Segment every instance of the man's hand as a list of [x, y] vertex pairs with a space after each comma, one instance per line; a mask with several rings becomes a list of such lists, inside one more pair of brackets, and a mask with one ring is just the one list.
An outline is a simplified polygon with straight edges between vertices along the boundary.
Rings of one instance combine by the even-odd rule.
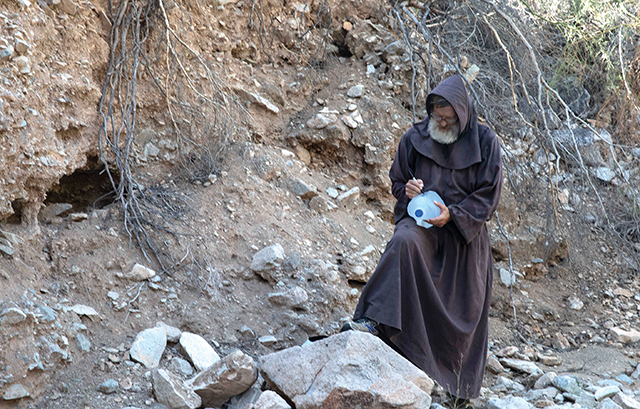
[[423, 181], [420, 179], [411, 179], [406, 183], [405, 190], [406, 196], [410, 199], [412, 199], [420, 194], [422, 189], [424, 185]]
[[435, 218], [427, 219], [426, 222], [433, 225], [437, 227], [442, 227], [446, 224], [451, 220], [450, 213], [448, 209], [444, 204], [434, 201], [434, 204], [439, 208], [441, 212], [439, 216]]

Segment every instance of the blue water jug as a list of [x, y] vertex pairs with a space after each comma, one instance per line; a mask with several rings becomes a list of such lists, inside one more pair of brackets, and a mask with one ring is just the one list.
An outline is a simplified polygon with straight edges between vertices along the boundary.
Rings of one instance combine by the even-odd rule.
[[414, 218], [417, 224], [427, 229], [433, 226], [425, 221], [428, 219], [434, 218], [440, 215], [441, 211], [434, 203], [434, 201], [444, 204], [444, 202], [436, 192], [432, 191], [427, 191], [413, 198], [408, 205], [408, 212], [411, 217]]

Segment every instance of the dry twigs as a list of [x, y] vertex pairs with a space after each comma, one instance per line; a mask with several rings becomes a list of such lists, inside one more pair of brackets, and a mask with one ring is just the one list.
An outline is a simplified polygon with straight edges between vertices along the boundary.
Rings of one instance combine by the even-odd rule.
[[[131, 241], [135, 241], [149, 262], [155, 262], [165, 271], [173, 265], [170, 240], [160, 238], [160, 233], [175, 237], [190, 230], [181, 220], [189, 207], [189, 198], [174, 189], [171, 183], [160, 184], [153, 180], [147, 181], [136, 165], [147, 158], [141, 153], [143, 146], [136, 146], [137, 109], [141, 105], [137, 92], [138, 79], [149, 78], [163, 97], [172, 127], [169, 130], [177, 147], [178, 157], [191, 180], [203, 178], [216, 172], [219, 155], [235, 131], [241, 109], [234, 101], [226, 85], [218, 79], [211, 63], [204, 59], [200, 53], [182, 37], [180, 24], [172, 24], [163, 0], [121, 0], [115, 10], [110, 0], [109, 7], [113, 20], [110, 42], [110, 58], [99, 107], [103, 120], [99, 135], [100, 155], [124, 212], [124, 223]], [[186, 12], [175, 5], [172, 13]], [[156, 118], [163, 125], [162, 118]]]

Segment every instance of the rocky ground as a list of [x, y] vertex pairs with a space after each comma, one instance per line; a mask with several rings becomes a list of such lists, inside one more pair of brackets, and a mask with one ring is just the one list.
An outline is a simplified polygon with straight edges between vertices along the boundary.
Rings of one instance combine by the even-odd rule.
[[[410, 102], [411, 66], [379, 3], [362, 1], [333, 3], [333, 53], [320, 68], [292, 58], [291, 51], [313, 53], [323, 41], [318, 31], [299, 44], [301, 15], [314, 25], [314, 15], [302, 5], [263, 3], [278, 39], [262, 50], [257, 32], [245, 29], [253, 12], [250, 2], [223, 1], [170, 8], [171, 18], [191, 17], [195, 28], [188, 40], [213, 58], [250, 117], [243, 134], [231, 140], [217, 166], [203, 177], [185, 177], [167, 111], [150, 81], [141, 76], [140, 121], [133, 151], [141, 182], [181, 194], [179, 235], [165, 238], [174, 267], [165, 272], [144, 255], [126, 229], [121, 203], [98, 200], [111, 186], [97, 161], [98, 101], [108, 58], [108, 4], [65, 0], [33, 3], [18, 0], [1, 4], [0, 70], [1, 205], [0, 284], [0, 408], [193, 408], [197, 407], [254, 408], [378, 407], [437, 408], [446, 400], [441, 389], [374, 338], [352, 333], [309, 343], [310, 338], [334, 335], [351, 314], [360, 293], [393, 231], [387, 171], [402, 133], [413, 123]], [[556, 174], [561, 188], [552, 207], [547, 196], [548, 164], [541, 145], [520, 128], [501, 136], [508, 172], [498, 215], [489, 222], [495, 266], [488, 367], [478, 407], [638, 408], [640, 293], [634, 248], [620, 248], [606, 237], [596, 201], [566, 155]], [[580, 146], [596, 181], [612, 198], [625, 190], [624, 178], [637, 180], [640, 151], [632, 148], [620, 155], [621, 174], [609, 154], [606, 138], [579, 127]], [[568, 137], [558, 121], [554, 126], [557, 141]], [[478, 73], [471, 60], [464, 67], [470, 79]]]

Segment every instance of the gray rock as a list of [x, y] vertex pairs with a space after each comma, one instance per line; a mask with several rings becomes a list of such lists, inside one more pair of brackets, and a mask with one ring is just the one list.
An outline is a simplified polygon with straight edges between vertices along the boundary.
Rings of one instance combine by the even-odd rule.
[[257, 401], [252, 408], [255, 409], [291, 409], [291, 406], [280, 396], [276, 393], [272, 391], [267, 390], [261, 394]]
[[13, 384], [4, 391], [3, 396], [3, 400], [15, 400], [30, 396], [29, 392], [20, 384]]
[[528, 361], [513, 359], [501, 359], [500, 362], [503, 366], [508, 367], [515, 370], [526, 373], [535, 377], [539, 377], [543, 375], [543, 372], [535, 363]]
[[517, 280], [516, 275], [511, 273], [509, 270], [502, 268], [499, 270], [501, 283], [507, 287], [511, 287], [511, 286], [516, 284]]
[[298, 347], [294, 347], [261, 357], [259, 361], [260, 370], [267, 382], [285, 395], [300, 409], [307, 409], [323, 407], [366, 407], [370, 409], [397, 407], [408, 409], [422, 409], [430, 405], [434, 382], [411, 363], [396, 353], [378, 338], [361, 332], [349, 331]]
[[535, 389], [527, 391], [523, 396], [526, 400], [530, 401], [543, 400], [541, 399], [548, 400], [553, 400], [556, 395], [557, 397], [559, 390], [554, 387], [547, 387], [542, 389]]
[[306, 126], [311, 129], [323, 129], [337, 121], [337, 116], [333, 114], [324, 114], [318, 113], [315, 117], [307, 121]]
[[[572, 128], [572, 132], [565, 128], [559, 129], [552, 132], [552, 136], [558, 145], [558, 151], [562, 159], [574, 165], [579, 164], [578, 156], [574, 146], [577, 145], [580, 154], [585, 164], [591, 166], [601, 166], [604, 162], [599, 150], [594, 147], [595, 140], [603, 139], [592, 132], [589, 128], [583, 127]], [[574, 145], [573, 136], [576, 142]], [[548, 147], [553, 151], [552, 146]]]
[[0, 61], [9, 61], [11, 58], [14, 52], [14, 50], [13, 46], [9, 45], [5, 46], [7, 47], [1, 48], [0, 49]]
[[179, 358], [173, 358], [169, 364], [169, 368], [174, 372], [179, 373], [185, 376], [189, 376], [193, 375], [193, 368], [189, 362], [183, 359]]
[[174, 375], [163, 369], [155, 369], [152, 374], [154, 394], [158, 402], [172, 409], [194, 409], [200, 407], [202, 403], [200, 396], [186, 387], [183, 382]]
[[186, 384], [195, 391], [202, 399], [202, 404], [206, 406], [219, 406], [228, 401], [231, 397], [244, 392], [250, 388], [254, 383], [259, 375], [255, 364], [252, 358], [240, 351], [236, 350], [224, 358], [219, 360], [207, 369]]
[[594, 395], [588, 392], [584, 391], [583, 391], [575, 398], [574, 402], [584, 408], [594, 408], [597, 404], [596, 400]]
[[228, 409], [253, 409], [253, 406], [259, 398], [263, 392], [261, 390], [259, 384], [263, 384], [263, 380], [261, 383], [259, 376], [259, 380], [251, 387], [246, 391], [242, 393], [231, 398], [228, 404]]
[[507, 378], [503, 376], [499, 376], [494, 386], [493, 390], [498, 390], [502, 389], [505, 391], [519, 392], [521, 393], [526, 390], [525, 386], [520, 383]]
[[543, 389], [547, 387], [552, 384], [553, 379], [557, 376], [555, 372], [548, 372], [543, 375], [536, 381], [534, 385], [534, 389]]
[[3, 310], [0, 314], [0, 324], [7, 325], [14, 325], [23, 322], [27, 317], [25, 313], [21, 310], [17, 308], [8, 308]]
[[555, 376], [552, 381], [553, 386], [564, 392], [567, 392], [572, 394], [579, 395], [582, 391], [575, 378], [568, 376]]
[[175, 343], [179, 342], [182, 332], [181, 330], [175, 327], [171, 326], [168, 325], [161, 321], [156, 323], [156, 327], [162, 327], [166, 329], [167, 342], [171, 343]]
[[187, 332], [183, 332], [179, 342], [180, 347], [185, 354], [193, 364], [200, 372], [212, 366], [216, 362], [220, 360], [220, 358], [214, 349], [209, 344], [206, 340], [199, 335]]
[[597, 401], [601, 401], [607, 398], [609, 398], [620, 392], [620, 388], [614, 385], [610, 385], [612, 386], [607, 386], [602, 388], [598, 388], [595, 392], [595, 398]]
[[622, 407], [614, 402], [610, 398], [606, 398], [598, 404], [597, 409], [622, 409]]
[[52, 342], [42, 335], [39, 340], [41, 349], [41, 354], [46, 363], [51, 364], [56, 364], [63, 360], [67, 360], [68, 356], [67, 352], [62, 350], [57, 344]]
[[266, 336], [259, 337], [258, 340], [262, 345], [267, 346], [271, 346], [277, 343], [277, 339], [274, 336], [270, 335], [264, 335]]
[[96, 319], [101, 319], [101, 317], [96, 311], [96, 310], [91, 307], [85, 305], [79, 304], [77, 304], [73, 306], [68, 308], [68, 310], [65, 306], [65, 310], [71, 311], [75, 313], [79, 316], [83, 316], [83, 315], [88, 317], [93, 321]]
[[625, 374], [621, 374], [617, 376], [616, 377], [615, 379], [619, 381], [628, 385], [630, 385], [634, 383], [634, 380], [627, 375]]
[[348, 191], [341, 194], [336, 199], [338, 203], [342, 205], [346, 205], [350, 204], [355, 201], [358, 200], [360, 194], [360, 190], [358, 187], [354, 187]]
[[143, 152], [144, 156], [148, 158], [154, 158], [158, 156], [160, 152], [160, 149], [155, 146], [152, 142], [148, 142], [145, 146]]
[[339, 191], [334, 188], [327, 188], [326, 192], [328, 196], [334, 199], [336, 199], [339, 195]]
[[97, 387], [98, 391], [99, 391], [105, 394], [110, 394], [114, 393], [118, 390], [119, 386], [119, 383], [113, 379], [110, 379], [102, 383]]
[[500, 363], [494, 356], [490, 356], [487, 360], [486, 366], [489, 370], [495, 374], [500, 374], [505, 372], [505, 369]]
[[607, 167], [597, 167], [595, 171], [596, 177], [600, 180], [604, 182], [610, 182], [614, 179], [616, 175], [614, 171]]
[[347, 96], [351, 98], [360, 98], [363, 94], [363, 86], [361, 85], [355, 85], [350, 88], [347, 92]]
[[85, 335], [81, 334], [77, 334], [76, 337], [76, 345], [79, 350], [85, 352], [90, 352], [91, 347], [91, 343], [90, 341]]
[[500, 399], [495, 398], [488, 401], [486, 405], [486, 409], [532, 409], [535, 407], [529, 403], [523, 398], [510, 396], [505, 397]]
[[302, 199], [309, 200], [319, 195], [316, 188], [299, 179], [293, 179], [289, 184], [289, 190], [297, 196], [301, 197]]
[[630, 396], [622, 393], [617, 393], [612, 399], [613, 401], [624, 409], [640, 409], [640, 403], [634, 399]]
[[58, 314], [56, 311], [49, 307], [44, 305], [40, 305], [38, 308], [42, 316], [40, 319], [45, 322], [51, 322], [56, 320], [58, 316]]
[[268, 300], [273, 304], [285, 306], [291, 308], [302, 308], [305, 306], [309, 299], [307, 292], [302, 288], [297, 286], [290, 289], [285, 292], [273, 293], [268, 294]]
[[156, 368], [159, 364], [167, 342], [165, 329], [161, 327], [156, 327], [154, 328], [150, 328], [138, 333], [130, 349], [130, 353], [131, 359], [142, 364], [148, 368]]
[[254, 271], [259, 272], [275, 268], [281, 265], [286, 256], [284, 250], [280, 244], [277, 243], [271, 246], [266, 247], [254, 254], [250, 268]]

